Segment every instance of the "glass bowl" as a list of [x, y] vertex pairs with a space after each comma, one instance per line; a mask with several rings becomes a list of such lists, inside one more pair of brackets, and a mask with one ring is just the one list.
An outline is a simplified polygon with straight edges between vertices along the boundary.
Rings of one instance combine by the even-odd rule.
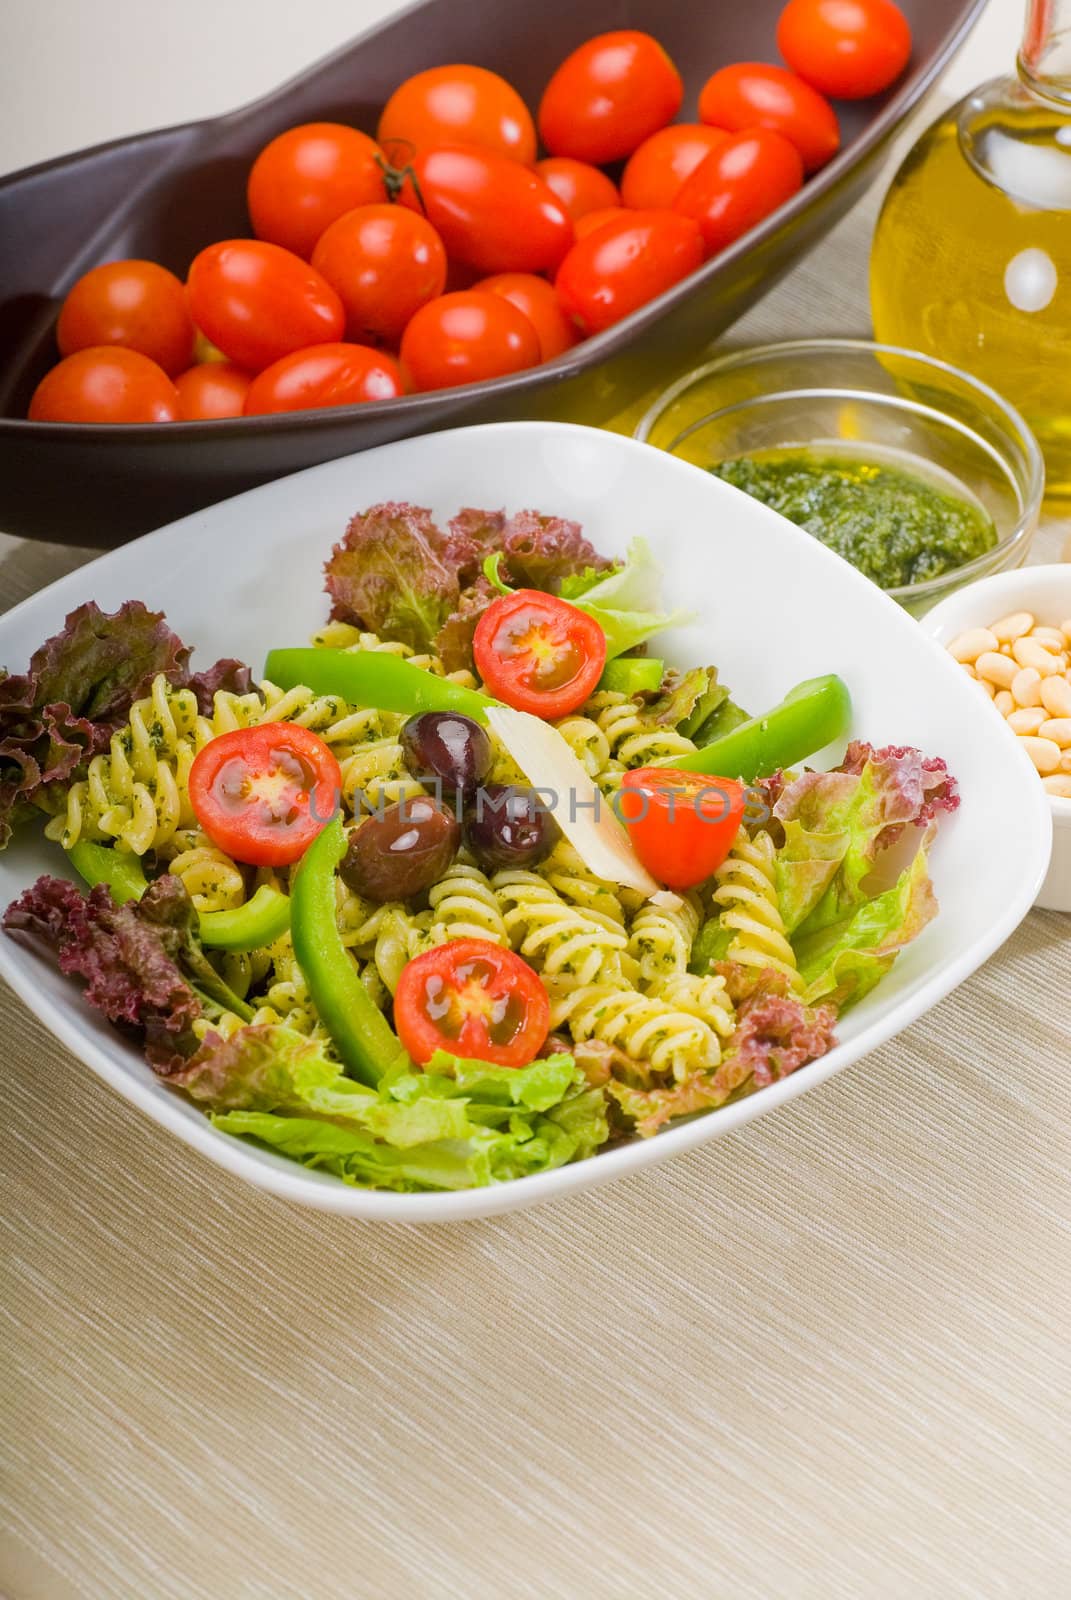
[[999, 538], [993, 548], [941, 576], [886, 591], [917, 616], [969, 581], [1023, 564], [1037, 527], [1044, 486], [1044, 466], [1039, 446], [1023, 418], [991, 388], [959, 370], [923, 354], [861, 340], [792, 341], [741, 350], [716, 358], [679, 379], [659, 396], [636, 426], [635, 437], [709, 470], [723, 460], [766, 450], [793, 447], [844, 453], [851, 451], [910, 470], [981, 505], [992, 519]]

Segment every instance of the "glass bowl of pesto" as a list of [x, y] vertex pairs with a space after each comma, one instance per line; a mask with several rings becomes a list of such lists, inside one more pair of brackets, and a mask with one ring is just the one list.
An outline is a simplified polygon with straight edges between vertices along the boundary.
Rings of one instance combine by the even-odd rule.
[[1024, 563], [1037, 525], [1045, 483], [1041, 451], [1023, 418], [993, 390], [964, 372], [919, 353], [862, 340], [793, 341], [729, 352], [682, 376], [651, 405], [635, 429], [635, 436], [720, 476], [777, 510], [854, 564], [908, 610], [919, 616], [965, 582]]

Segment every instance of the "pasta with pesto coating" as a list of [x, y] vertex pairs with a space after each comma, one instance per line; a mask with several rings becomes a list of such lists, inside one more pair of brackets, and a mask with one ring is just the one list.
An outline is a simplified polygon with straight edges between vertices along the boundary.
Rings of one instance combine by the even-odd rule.
[[779, 906], [775, 877], [775, 845], [769, 833], [761, 829], [750, 835], [742, 827], [727, 857], [714, 874], [716, 886], [711, 899], [718, 908], [721, 929], [732, 933], [724, 957], [751, 969], [771, 969], [785, 976], [794, 990], [803, 988], [793, 949], [787, 937]]

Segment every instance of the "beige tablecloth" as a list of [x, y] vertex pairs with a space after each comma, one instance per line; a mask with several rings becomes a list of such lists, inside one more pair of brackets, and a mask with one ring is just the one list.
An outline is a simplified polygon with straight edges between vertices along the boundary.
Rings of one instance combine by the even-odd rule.
[[[1, 1393], [8, 1459], [0, 1581], [9, 1600], [647, 1600], [1054, 1600], [1071, 1592], [1069, 1401], [1071, 1086], [1071, 919], [1035, 912], [984, 969], [908, 1033], [805, 1099], [663, 1169], [522, 1215], [439, 1230], [366, 1226], [300, 1210], [244, 1187], [146, 1121], [64, 1052], [8, 992], [0, 994], [4, 1111], [0, 1117], [7, 1253]], [[746, 339], [866, 329], [865, 262], [874, 202], [867, 202], [734, 335]], [[8, 604], [86, 558], [58, 548], [11, 546], [0, 570]], [[1049, 527], [1035, 553], [1054, 558], [1064, 535]]]

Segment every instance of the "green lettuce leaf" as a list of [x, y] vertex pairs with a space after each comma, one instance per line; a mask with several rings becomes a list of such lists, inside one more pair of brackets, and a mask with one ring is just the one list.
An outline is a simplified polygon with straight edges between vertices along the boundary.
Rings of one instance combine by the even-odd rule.
[[637, 539], [631, 543], [626, 562], [595, 583], [587, 583], [585, 573], [578, 579], [565, 579], [560, 592], [602, 626], [607, 640], [607, 658], [612, 659], [643, 643], [654, 634], [668, 627], [681, 625], [691, 620], [691, 614], [683, 611], [665, 613], [651, 607], [657, 605], [661, 588], [661, 570], [645, 540]]

